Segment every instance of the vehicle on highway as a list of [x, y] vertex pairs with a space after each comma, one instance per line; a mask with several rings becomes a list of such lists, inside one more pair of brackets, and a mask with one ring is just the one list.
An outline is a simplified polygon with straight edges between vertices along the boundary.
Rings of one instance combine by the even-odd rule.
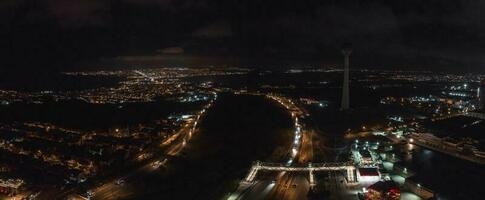
[[89, 199], [93, 197], [94, 196], [94, 192], [90, 190], [89, 189], [86, 193], [87, 198]]
[[125, 180], [120, 178], [121, 179], [116, 180], [115, 184], [118, 185], [123, 185], [125, 182]]
[[34, 200], [38, 197], [41, 192], [39, 191], [40, 192], [36, 192], [29, 195], [27, 199], [30, 200]]
[[151, 164], [152, 167], [156, 169], [160, 167], [162, 165], [163, 165], [164, 162], [159, 160], [156, 161]]

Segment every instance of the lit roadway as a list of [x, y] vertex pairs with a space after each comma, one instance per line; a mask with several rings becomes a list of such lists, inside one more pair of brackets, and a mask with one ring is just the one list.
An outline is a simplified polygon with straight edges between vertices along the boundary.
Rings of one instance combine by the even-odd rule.
[[[91, 190], [93, 193], [93, 199], [122, 199], [127, 198], [134, 194], [129, 185], [136, 185], [136, 182], [143, 181], [144, 177], [150, 176], [152, 172], [162, 167], [166, 167], [167, 159], [159, 160], [156, 158], [151, 158], [148, 163], [122, 176], [107, 181], [101, 185], [96, 187]], [[158, 146], [163, 147], [169, 147], [164, 151], [166, 155], [176, 156], [185, 146], [187, 142], [195, 131], [197, 122], [192, 120], [183, 125], [181, 129], [165, 140]], [[82, 197], [87, 195], [70, 194], [68, 199], [87, 199]], [[144, 160], [144, 156], [150, 154], [147, 152], [142, 152], [138, 157], [139, 161]], [[65, 195], [65, 193], [74, 193], [75, 188], [57, 195], [60, 197]], [[199, 119], [203, 112], [195, 118]]]
[[[279, 172], [273, 175], [267, 176], [262, 180], [258, 180], [249, 185], [242, 183], [236, 191], [228, 196], [227, 200], [238, 200], [245, 199], [252, 200], [256, 199], [301, 200], [307, 199], [307, 195], [310, 188], [310, 184], [308, 178], [308, 172]], [[265, 95], [269, 98], [276, 101], [288, 110], [295, 124], [295, 136], [292, 146], [289, 151], [290, 156], [286, 162], [287, 167], [296, 164], [305, 164], [312, 161], [313, 157], [313, 145], [312, 141], [313, 131], [304, 130], [299, 120], [309, 115], [305, 111], [294, 104], [290, 99], [272, 95]]]
[[[162, 167], [166, 167], [165, 163], [167, 162], [167, 159], [160, 160], [152, 159], [149, 163], [126, 175], [117, 179], [110, 181], [92, 190], [94, 194], [93, 199], [124, 199], [128, 198], [133, 197], [134, 194], [132, 190], [130, 189], [131, 185], [136, 185], [137, 182], [143, 182], [145, 178], [152, 175], [150, 172], [152, 172]], [[175, 134], [162, 143], [161, 146], [168, 146], [168, 148], [165, 152], [166, 155], [175, 156], [179, 154], [183, 149], [192, 136], [195, 131], [200, 116], [205, 112], [205, 108], [199, 115], [197, 115], [196, 119], [188, 122]], [[121, 184], [119, 180], [123, 180]]]
[[[142, 152], [138, 157], [139, 160], [149, 159], [148, 163], [122, 176], [112, 180], [110, 180], [99, 186], [91, 190], [93, 194], [92, 199], [108, 200], [111, 199], [124, 199], [133, 198], [135, 194], [131, 187], [137, 185], [136, 183], [142, 183], [146, 177], [152, 176], [155, 171], [162, 167], [166, 167], [167, 159], [159, 160], [156, 158], [148, 158], [151, 152]], [[176, 156], [182, 151], [195, 132], [200, 119], [208, 108], [212, 105], [214, 99], [201, 110], [194, 118], [189, 120], [182, 126], [180, 130], [159, 144], [159, 148], [167, 148], [164, 152], [165, 155]], [[75, 194], [71, 194], [68, 199], [86, 199], [79, 195]]]
[[306, 197], [310, 187], [310, 185], [307, 179], [308, 175], [307, 173], [289, 172], [280, 172], [283, 174], [276, 182], [276, 186], [267, 197], [266, 199], [290, 199], [301, 200], [306, 199]]
[[[301, 200], [306, 199], [310, 186], [309, 182], [307, 179], [309, 173], [287, 172], [281, 172], [276, 178], [275, 185], [273, 189], [267, 196], [265, 199], [277, 199], [281, 200], [285, 199], [290, 200]], [[313, 161], [313, 156], [312, 135], [310, 131], [306, 130], [301, 131], [300, 147], [297, 154], [295, 158], [297, 163], [304, 164]], [[289, 110], [291, 114], [295, 121], [295, 127], [301, 127], [299, 120], [300, 119], [308, 115], [304, 110], [295, 105], [292, 101], [288, 99], [283, 98], [279, 102]]]

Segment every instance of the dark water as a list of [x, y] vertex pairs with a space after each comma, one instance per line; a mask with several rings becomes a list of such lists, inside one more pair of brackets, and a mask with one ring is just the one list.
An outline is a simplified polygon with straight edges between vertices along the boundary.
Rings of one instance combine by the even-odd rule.
[[[413, 144], [412, 149], [413, 153], [405, 157], [402, 164], [416, 173], [416, 175], [413, 179], [422, 185], [435, 191], [439, 199], [468, 200], [481, 199], [485, 199], [485, 189], [483, 189], [483, 182], [485, 178], [485, 166], [466, 161], [441, 153], [417, 146]], [[410, 145], [405, 145], [401, 148], [406, 149], [410, 148]]]

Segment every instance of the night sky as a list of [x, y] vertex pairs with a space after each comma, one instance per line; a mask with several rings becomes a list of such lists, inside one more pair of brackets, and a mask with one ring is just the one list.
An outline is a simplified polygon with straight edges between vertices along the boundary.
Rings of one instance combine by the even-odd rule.
[[313, 0], [119, 0], [1, 0], [0, 5], [0, 52], [3, 58], [0, 62], [3, 69], [19, 71], [67, 70], [80, 63], [124, 55], [145, 55], [179, 53], [186, 55], [232, 57], [257, 60], [261, 58], [272, 60], [288, 59], [303, 63], [337, 63], [340, 58], [338, 48], [345, 42], [350, 42], [354, 45], [353, 64], [366, 67], [409, 69], [452, 70], [466, 72], [485, 71], [485, 13], [485, 0], [406, 0], [400, 1], [378, 0], [335, 0], [331, 1]]

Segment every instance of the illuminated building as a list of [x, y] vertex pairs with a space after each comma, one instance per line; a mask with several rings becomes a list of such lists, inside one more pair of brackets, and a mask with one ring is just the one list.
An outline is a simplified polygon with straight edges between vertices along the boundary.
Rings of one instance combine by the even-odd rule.
[[369, 151], [370, 150], [359, 150], [360, 160], [360, 164], [363, 165], [368, 165], [373, 164], [373, 160], [371, 155]]
[[390, 200], [396, 200], [400, 199], [400, 191], [399, 187], [395, 182], [391, 181], [380, 181], [368, 187], [367, 190], [365, 197], [366, 200], [385, 200], [383, 199]]
[[381, 175], [378, 169], [376, 168], [370, 167], [368, 168], [359, 168], [357, 173], [359, 182], [367, 184], [371, 184], [377, 182], [381, 179]]

